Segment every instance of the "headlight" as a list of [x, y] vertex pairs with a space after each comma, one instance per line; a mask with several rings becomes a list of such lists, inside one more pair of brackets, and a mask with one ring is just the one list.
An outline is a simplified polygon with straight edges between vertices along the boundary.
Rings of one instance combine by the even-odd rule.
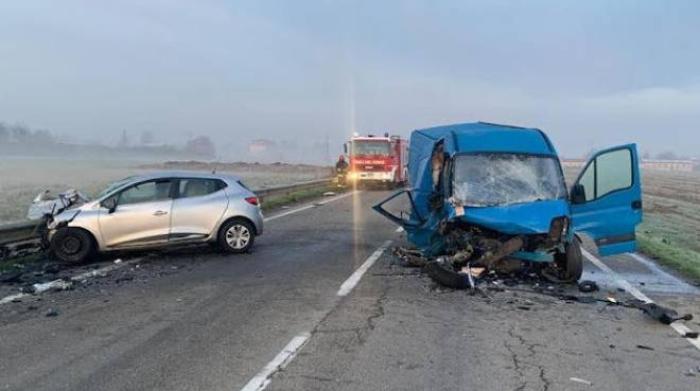
[[347, 174], [347, 178], [351, 180], [354, 180], [358, 178], [358, 174], [355, 172], [350, 172]]

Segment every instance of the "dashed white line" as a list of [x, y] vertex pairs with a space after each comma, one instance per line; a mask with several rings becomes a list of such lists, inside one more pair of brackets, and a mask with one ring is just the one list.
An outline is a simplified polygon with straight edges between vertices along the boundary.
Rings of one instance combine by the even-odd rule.
[[269, 384], [273, 375], [293, 360], [297, 353], [305, 344], [311, 336], [311, 335], [308, 331], [294, 337], [272, 361], [271, 361], [246, 384], [240, 391], [259, 391], [265, 389]]
[[298, 208], [294, 209], [271, 216], [263, 218], [265, 222], [270, 221], [293, 214], [313, 208], [319, 205], [325, 205], [332, 202], [345, 198], [352, 195], [356, 193], [356, 191], [350, 191], [352, 192], [345, 193], [323, 201], [305, 205]]
[[[606, 265], [598, 258], [584, 249], [582, 249], [583, 255], [596, 266], [600, 269], [609, 274], [616, 280], [619, 286], [624, 289], [638, 299], [647, 303], [652, 303], [653, 300], [621, 277], [621, 276]], [[676, 322], [670, 324], [671, 327], [682, 336], [691, 330], [683, 324]], [[700, 350], [700, 342], [698, 339], [684, 338], [686, 340]]]
[[364, 274], [376, 261], [388, 247], [392, 241], [388, 240], [373, 253], [360, 267], [356, 269], [353, 273], [341, 286], [336, 295], [342, 297], [350, 293], [353, 289], [358, 283]]
[[[241, 391], [263, 391], [270, 383], [274, 374], [291, 362], [311, 336], [311, 332], [304, 332], [293, 338], [272, 361], [271, 361], [259, 372], [245, 384]], [[354, 271], [352, 275], [343, 283], [337, 293], [337, 297], [343, 297], [350, 293], [360, 280], [365, 273], [377, 260], [393, 241], [389, 240], [384, 243], [368, 257], [362, 265]], [[321, 316], [314, 327], [316, 327], [322, 318]]]

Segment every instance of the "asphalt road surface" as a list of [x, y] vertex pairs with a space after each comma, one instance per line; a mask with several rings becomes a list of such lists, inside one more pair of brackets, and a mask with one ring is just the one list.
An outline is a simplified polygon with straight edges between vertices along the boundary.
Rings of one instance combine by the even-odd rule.
[[[405, 268], [390, 253], [390, 248], [405, 242], [394, 226], [368, 208], [387, 192], [358, 192], [299, 209], [280, 210], [268, 222], [251, 255], [227, 256], [202, 248], [130, 259], [106, 277], [92, 279], [72, 290], [25, 297], [0, 305], [0, 390], [416, 390], [700, 390], [700, 350], [676, 330], [648, 318], [638, 310], [601, 303], [575, 303], [519, 289], [488, 293], [487, 297], [439, 288], [417, 269]], [[690, 329], [700, 330], [700, 299], [697, 289], [664, 272], [646, 259], [623, 256], [601, 260], [612, 269], [606, 271], [587, 261], [585, 277], [600, 282], [603, 294], [622, 299], [630, 293], [617, 291], [621, 279], [658, 302], [695, 314], [696, 320], [683, 323]], [[45, 316], [51, 308], [58, 316]]]

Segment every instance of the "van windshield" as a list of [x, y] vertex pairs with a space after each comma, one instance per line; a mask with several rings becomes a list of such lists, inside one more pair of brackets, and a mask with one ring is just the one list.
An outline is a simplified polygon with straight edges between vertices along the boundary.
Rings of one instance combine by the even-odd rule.
[[504, 205], [545, 200], [561, 199], [566, 197], [566, 190], [562, 173], [556, 158], [523, 154], [491, 153], [459, 155], [455, 158], [454, 175], [454, 198], [463, 205], [476, 207]]

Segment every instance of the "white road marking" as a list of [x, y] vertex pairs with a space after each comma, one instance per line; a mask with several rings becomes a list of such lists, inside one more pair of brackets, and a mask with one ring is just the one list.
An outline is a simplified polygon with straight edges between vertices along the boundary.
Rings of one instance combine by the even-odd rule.
[[[616, 280], [619, 286], [624, 289], [638, 299], [647, 303], [653, 303], [653, 300], [621, 277], [621, 276], [606, 265], [598, 258], [586, 250], [581, 248], [583, 255], [596, 266], [600, 269], [609, 274]], [[685, 336], [686, 332], [692, 331], [687, 327], [679, 322], [673, 322], [670, 326], [682, 336]], [[700, 350], [700, 339], [683, 338], [686, 340]]]
[[240, 390], [243, 391], [259, 391], [264, 389], [270, 384], [271, 378], [275, 373], [284, 368], [287, 364], [293, 360], [297, 353], [305, 344], [311, 336], [310, 332], [305, 332], [296, 336], [284, 347], [282, 351], [259, 372]]
[[335, 197], [330, 198], [326, 200], [310, 204], [294, 209], [289, 210], [275, 215], [264, 218], [264, 221], [267, 222], [273, 220], [293, 214], [316, 207], [316, 206], [323, 205], [345, 198], [352, 195], [356, 193], [356, 191], [350, 191], [352, 192], [345, 193]]
[[628, 253], [628, 255], [649, 269], [655, 274], [660, 277], [676, 285], [683, 286], [688, 286], [689, 290], [697, 292], [698, 290], [694, 287], [690, 286], [686, 283], [678, 278], [664, 271], [657, 265], [654, 262], [642, 255], [637, 253]]
[[[273, 376], [291, 362], [307, 342], [311, 336], [311, 332], [304, 332], [293, 338], [282, 350], [282, 351], [259, 372], [245, 384], [241, 391], [260, 391], [265, 389], [271, 382]], [[385, 242], [367, 258], [363, 264], [357, 269], [353, 273], [341, 286], [336, 295], [340, 297], [343, 297], [350, 293], [360, 280], [364, 274], [376, 261], [389, 246], [393, 241], [389, 240]], [[324, 317], [320, 317], [314, 326], [315, 328]]]
[[341, 286], [336, 295], [342, 297], [350, 293], [356, 285], [357, 285], [364, 274], [376, 261], [389, 246], [392, 241], [388, 240], [373, 253], [360, 267], [356, 269], [353, 273]]
[[[92, 277], [100, 276], [112, 271], [131, 264], [137, 263], [142, 261], [142, 258], [136, 258], [116, 264], [111, 264], [107, 266], [77, 275], [70, 278], [71, 281], [76, 282], [83, 282]], [[61, 289], [66, 283], [64, 280], [58, 279], [46, 283], [34, 284], [35, 294], [40, 294], [52, 289]], [[19, 293], [5, 297], [0, 300], [0, 305], [12, 302], [14, 300], [20, 299], [28, 296], [32, 296], [31, 294], [23, 293]]]

